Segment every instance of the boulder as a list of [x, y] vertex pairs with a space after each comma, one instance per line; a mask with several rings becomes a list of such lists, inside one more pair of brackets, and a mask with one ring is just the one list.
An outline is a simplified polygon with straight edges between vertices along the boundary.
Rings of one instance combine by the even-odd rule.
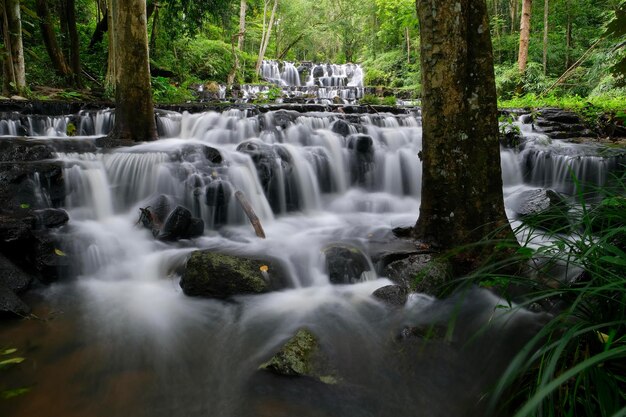
[[69, 221], [69, 217], [66, 211], [61, 209], [47, 208], [48, 209], [35, 210], [34, 213], [37, 219], [37, 226], [43, 228], [47, 229], [60, 227], [64, 225]]
[[259, 369], [268, 371], [278, 375], [294, 377], [295, 376], [305, 376], [313, 378], [325, 383], [334, 384], [338, 383], [338, 378], [330, 368], [327, 359], [320, 348], [319, 342], [317, 338], [313, 333], [306, 329], [299, 329], [292, 338], [288, 340], [270, 360], [262, 364]]
[[372, 294], [375, 298], [388, 305], [394, 307], [401, 307], [405, 305], [407, 301], [408, 297], [408, 291], [407, 287], [395, 284], [396, 285], [388, 285], [375, 290]]
[[180, 285], [186, 295], [225, 299], [238, 295], [263, 293], [280, 286], [285, 282], [285, 275], [283, 269], [277, 262], [267, 259], [258, 259], [212, 252], [207, 250], [193, 252], [188, 260], [181, 276]]
[[556, 228], [560, 229], [569, 227], [569, 222], [567, 214], [569, 208], [564, 198], [558, 192], [548, 189], [537, 189], [524, 191], [511, 200], [509, 206], [525, 223], [533, 226], [552, 229]]
[[0, 315], [7, 316], [15, 316], [24, 317], [30, 313], [30, 307], [23, 302], [15, 293], [4, 285], [0, 284]]
[[330, 244], [321, 250], [325, 258], [326, 270], [329, 276], [329, 279], [332, 284], [349, 284], [359, 282], [364, 280], [363, 274], [371, 270], [369, 258], [358, 248], [342, 243]]
[[331, 128], [332, 131], [344, 137], [350, 136], [351, 132], [351, 124], [343, 120], [337, 120], [332, 123]]
[[194, 218], [189, 210], [181, 206], [176, 206], [174, 210], [169, 214], [164, 223], [162, 228], [156, 236], [159, 240], [170, 241], [174, 241], [180, 239], [188, 239], [201, 236], [204, 230], [204, 223], [202, 219]]
[[391, 262], [384, 269], [383, 274], [400, 286], [418, 292], [436, 296], [439, 291], [445, 284], [449, 282], [451, 275], [451, 266], [445, 261], [441, 259], [436, 259], [432, 254], [415, 254], [402, 259]]
[[374, 144], [373, 139], [371, 136], [363, 134], [352, 134], [347, 137], [347, 148], [352, 151], [351, 160], [351, 175], [354, 182], [360, 185], [367, 185], [373, 182], [371, 175], [374, 163]]
[[0, 254], [0, 286], [4, 286], [14, 292], [18, 294], [25, 291], [29, 286], [32, 280], [31, 276], [23, 271], [2, 254]]

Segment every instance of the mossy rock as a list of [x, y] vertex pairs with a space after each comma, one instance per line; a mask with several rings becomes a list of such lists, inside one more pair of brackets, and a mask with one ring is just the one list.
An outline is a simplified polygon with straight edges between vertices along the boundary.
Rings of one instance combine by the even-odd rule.
[[306, 329], [299, 329], [292, 338], [288, 340], [276, 354], [268, 361], [262, 364], [259, 369], [268, 371], [278, 375], [287, 376], [306, 376], [314, 378], [327, 384], [334, 384], [339, 381], [330, 368], [328, 364], [328, 360], [322, 352], [318, 339], [313, 333]]
[[439, 295], [439, 291], [451, 280], [451, 266], [449, 262], [443, 259], [435, 257], [429, 254], [415, 254], [399, 260], [389, 263], [382, 274], [401, 286], [407, 288], [411, 291], [423, 293], [435, 296]]
[[284, 282], [284, 271], [275, 261], [263, 259], [254, 259], [245, 257], [223, 254], [204, 250], [193, 252], [188, 260], [180, 280], [180, 285], [186, 295], [225, 299], [236, 295], [265, 293]]

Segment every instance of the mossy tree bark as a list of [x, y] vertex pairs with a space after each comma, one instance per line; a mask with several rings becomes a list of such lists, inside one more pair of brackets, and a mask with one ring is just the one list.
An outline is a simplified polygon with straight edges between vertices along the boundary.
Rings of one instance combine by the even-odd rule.
[[523, 0], [522, 7], [522, 14], [520, 26], [520, 38], [518, 60], [518, 67], [520, 72], [523, 73], [526, 71], [530, 38], [530, 31], [532, 7], [532, 0]]
[[115, 126], [109, 138], [122, 141], [149, 141], [157, 138], [157, 134], [152, 97], [148, 50], [146, 0], [109, 0], [110, 7], [109, 11], [113, 18], [113, 24], [109, 26], [109, 33], [114, 32], [113, 59], [109, 59], [109, 64], [114, 66], [112, 74], [114, 82], [116, 107], [115, 116]]
[[5, 0], [2, 2], [3, 14], [3, 30], [5, 54], [3, 61], [4, 80], [3, 89], [4, 93], [13, 92], [20, 94], [24, 92], [26, 86], [25, 73], [24, 52], [22, 38], [22, 30], [20, 4], [20, 0]]
[[508, 237], [513, 236], [504, 211], [499, 147], [495, 81], [492, 48], [485, 0], [417, 0], [417, 8], [420, 24], [421, 46], [423, 146], [420, 156], [423, 162], [422, 197], [419, 218], [414, 229], [415, 237], [443, 249], [474, 243], [498, 229]]

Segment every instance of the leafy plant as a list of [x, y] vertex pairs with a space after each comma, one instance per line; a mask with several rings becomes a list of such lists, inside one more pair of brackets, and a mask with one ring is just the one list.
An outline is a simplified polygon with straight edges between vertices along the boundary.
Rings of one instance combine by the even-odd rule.
[[364, 94], [364, 96], [359, 100], [360, 104], [365, 105], [379, 105], [380, 103], [380, 99], [378, 96], [371, 94]]
[[[0, 371], [4, 370], [21, 363], [26, 359], [22, 357], [15, 356], [17, 349], [13, 348], [8, 348], [0, 352]], [[22, 387], [18, 388], [4, 389], [0, 391], [0, 398], [4, 399], [8, 399], [13, 398], [17, 396], [22, 395], [30, 391], [30, 388]]]

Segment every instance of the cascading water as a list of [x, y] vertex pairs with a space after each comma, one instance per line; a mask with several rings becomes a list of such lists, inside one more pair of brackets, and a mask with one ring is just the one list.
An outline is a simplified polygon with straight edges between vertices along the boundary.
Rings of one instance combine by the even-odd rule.
[[[413, 225], [418, 214], [421, 179], [421, 125], [415, 115], [345, 115], [334, 113], [303, 114], [282, 110], [251, 116], [243, 109], [221, 113], [159, 113], [161, 140], [108, 152], [58, 152], [57, 157], [63, 161], [70, 226], [63, 232], [64, 250], [75, 260], [74, 279], [40, 291], [52, 310], [65, 312], [53, 321], [27, 323], [41, 340], [42, 348], [25, 354], [37, 357], [38, 368], [25, 373], [38, 386], [6, 409], [13, 416], [91, 415], [186, 416], [412, 416], [468, 416], [481, 415], [478, 399], [543, 317], [524, 311], [508, 315], [499, 308], [500, 301], [488, 292], [476, 290], [461, 299], [439, 300], [416, 294], [403, 309], [388, 309], [371, 297], [372, 291], [390, 282], [372, 272], [354, 285], [331, 285], [325, 268], [323, 248], [336, 241], [364, 248], [387, 238], [393, 227]], [[178, 285], [179, 269], [191, 251], [200, 248], [250, 255], [269, 255], [282, 261], [289, 272], [288, 289], [263, 295], [239, 297], [232, 303], [184, 296]], [[340, 381], [329, 386], [306, 378], [280, 378], [256, 369], [302, 326], [312, 331], [326, 349]], [[503, 149], [501, 157], [506, 197], [548, 181], [557, 188], [567, 180], [562, 170], [542, 165], [543, 152], [562, 152], [539, 136], [532, 136], [522, 153]], [[160, 201], [183, 205], [205, 221], [206, 231], [201, 238], [168, 244], [155, 239], [149, 231], [136, 226], [140, 208]], [[404, 329], [446, 325], [453, 315], [457, 321], [452, 340], [398, 343]], [[263, 225], [267, 239], [257, 239], [233, 193], [243, 191]], [[105, 116], [90, 114], [80, 129], [98, 136], [109, 124]], [[587, 170], [609, 170], [609, 164], [591, 157]], [[19, 125], [34, 136], [41, 128]], [[52, 138], [64, 132], [45, 130]]]

